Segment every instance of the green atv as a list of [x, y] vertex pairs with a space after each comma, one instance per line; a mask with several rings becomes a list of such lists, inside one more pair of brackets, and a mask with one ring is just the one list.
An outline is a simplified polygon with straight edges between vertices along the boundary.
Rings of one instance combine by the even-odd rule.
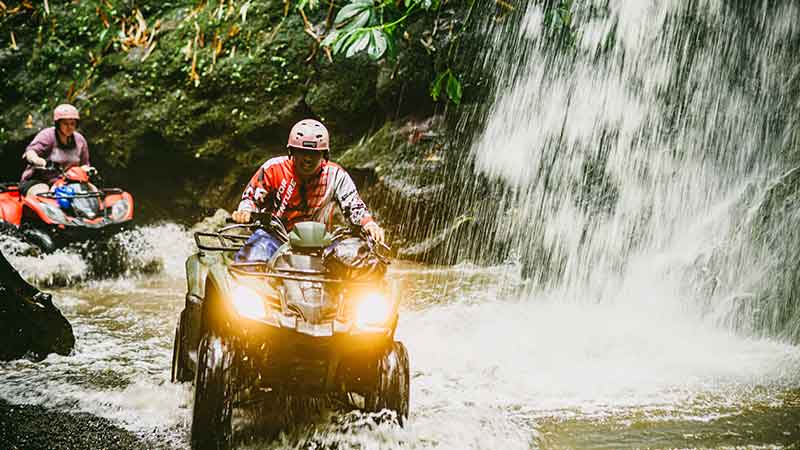
[[[188, 258], [186, 265], [188, 290], [175, 335], [172, 369], [172, 382], [194, 381], [195, 389], [191, 441], [193, 449], [228, 449], [232, 442], [232, 418], [237, 408], [258, 403], [267, 410], [280, 408], [289, 399], [336, 399], [352, 408], [372, 412], [392, 410], [401, 426], [407, 418], [409, 410], [409, 362], [406, 346], [394, 339], [398, 318], [398, 298], [383, 277], [388, 260], [377, 252], [371, 242], [342, 231], [327, 233], [322, 223], [300, 222], [287, 234], [277, 220], [264, 227], [260, 223], [228, 226], [215, 233], [195, 233], [200, 252]], [[285, 241], [268, 261], [236, 262], [231, 255], [240, 250], [252, 231], [258, 227]]]

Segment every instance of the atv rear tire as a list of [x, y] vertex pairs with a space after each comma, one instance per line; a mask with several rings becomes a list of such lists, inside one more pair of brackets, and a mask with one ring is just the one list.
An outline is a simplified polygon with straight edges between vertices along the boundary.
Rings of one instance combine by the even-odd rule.
[[232, 406], [234, 390], [233, 381], [233, 367], [234, 355], [232, 350], [223, 339], [210, 332], [202, 338], [198, 351], [198, 360], [193, 412], [193, 419], [191, 429], [191, 450], [227, 450], [231, 448], [232, 426]]
[[377, 412], [387, 409], [395, 412], [400, 426], [408, 419], [409, 409], [409, 391], [410, 383], [408, 354], [405, 346], [399, 342], [394, 342], [378, 360], [376, 385], [374, 392], [367, 395], [365, 399], [365, 406], [368, 411]]

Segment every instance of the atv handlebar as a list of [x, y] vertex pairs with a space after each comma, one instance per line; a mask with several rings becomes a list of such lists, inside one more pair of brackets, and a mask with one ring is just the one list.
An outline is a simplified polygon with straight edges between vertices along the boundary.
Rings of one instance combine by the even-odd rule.
[[[247, 223], [240, 223], [235, 221], [230, 217], [225, 219], [226, 226], [220, 229], [215, 233], [195, 233], [195, 239], [199, 248], [208, 250], [217, 251], [221, 250], [226, 251], [238, 250], [233, 248], [229, 248], [223, 245], [215, 246], [201, 244], [201, 237], [209, 238], [213, 237], [222, 240], [247, 241], [247, 236], [225, 234], [233, 229], [246, 229], [251, 230], [262, 229], [272, 234], [283, 242], [288, 242], [288, 233], [282, 221], [272, 213], [266, 212], [250, 212], [251, 221]], [[389, 257], [385, 253], [391, 253], [391, 247], [384, 243], [377, 243], [362, 227], [351, 227], [341, 226], [334, 229], [331, 234], [334, 241], [350, 236], [356, 236], [365, 240], [372, 251], [377, 256], [385, 263], [389, 263]]]
[[[67, 170], [63, 168], [59, 165], [52, 161], [47, 160], [45, 166], [33, 166], [33, 171], [54, 171], [58, 172], [62, 176], [66, 176]], [[98, 170], [94, 167], [90, 167], [86, 170], [86, 174], [91, 178], [95, 178], [99, 176]]]

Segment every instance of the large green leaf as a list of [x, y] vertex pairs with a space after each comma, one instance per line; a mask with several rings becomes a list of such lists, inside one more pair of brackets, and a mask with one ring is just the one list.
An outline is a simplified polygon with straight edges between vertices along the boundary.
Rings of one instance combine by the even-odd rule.
[[447, 82], [447, 93], [449, 98], [454, 104], [459, 105], [461, 101], [462, 95], [462, 87], [460, 82], [452, 72], [450, 71]]
[[430, 89], [430, 94], [434, 101], [437, 101], [440, 95], [442, 82], [446, 76], [450, 74], [450, 69], [447, 70], [440, 73], [433, 82]]
[[321, 42], [320, 44], [323, 46], [330, 46], [336, 42], [339, 37], [340, 33], [339, 30], [331, 30], [327, 35]]
[[368, 25], [373, 17], [373, 11], [370, 9], [366, 9], [353, 18], [343, 29], [358, 29]]
[[340, 10], [335, 19], [335, 23], [338, 25], [348, 21], [358, 14], [370, 8], [371, 4], [367, 4], [354, 2], [346, 5]]
[[370, 42], [371, 34], [368, 30], [359, 30], [354, 33], [356, 37], [352, 41], [352, 42], [347, 49], [345, 57], [350, 57], [363, 50], [366, 49]]
[[342, 52], [351, 44], [357, 33], [357, 30], [349, 30], [341, 33], [335, 42], [333, 46], [333, 50], [334, 54], [338, 54]]
[[378, 60], [383, 56], [387, 49], [389, 39], [383, 31], [379, 30], [372, 30], [372, 35], [370, 40], [370, 44], [367, 51], [369, 56], [374, 60]]
[[462, 86], [460, 82], [454, 74], [450, 72], [447, 83], [447, 94], [451, 101], [457, 105], [459, 105], [461, 101], [462, 95]]

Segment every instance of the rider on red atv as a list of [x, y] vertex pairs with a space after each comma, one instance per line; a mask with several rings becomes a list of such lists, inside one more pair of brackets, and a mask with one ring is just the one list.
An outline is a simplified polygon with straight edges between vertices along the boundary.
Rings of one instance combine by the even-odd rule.
[[[22, 157], [28, 164], [22, 175], [19, 187], [20, 193], [31, 198], [48, 191], [50, 186], [62, 174], [60, 170], [67, 170], [72, 167], [79, 166], [88, 172], [91, 168], [87, 141], [76, 129], [80, 118], [78, 110], [74, 106], [67, 104], [63, 104], [56, 107], [54, 111], [54, 127], [50, 127], [40, 131], [26, 149]], [[53, 163], [57, 169], [46, 169], [48, 162]]]

